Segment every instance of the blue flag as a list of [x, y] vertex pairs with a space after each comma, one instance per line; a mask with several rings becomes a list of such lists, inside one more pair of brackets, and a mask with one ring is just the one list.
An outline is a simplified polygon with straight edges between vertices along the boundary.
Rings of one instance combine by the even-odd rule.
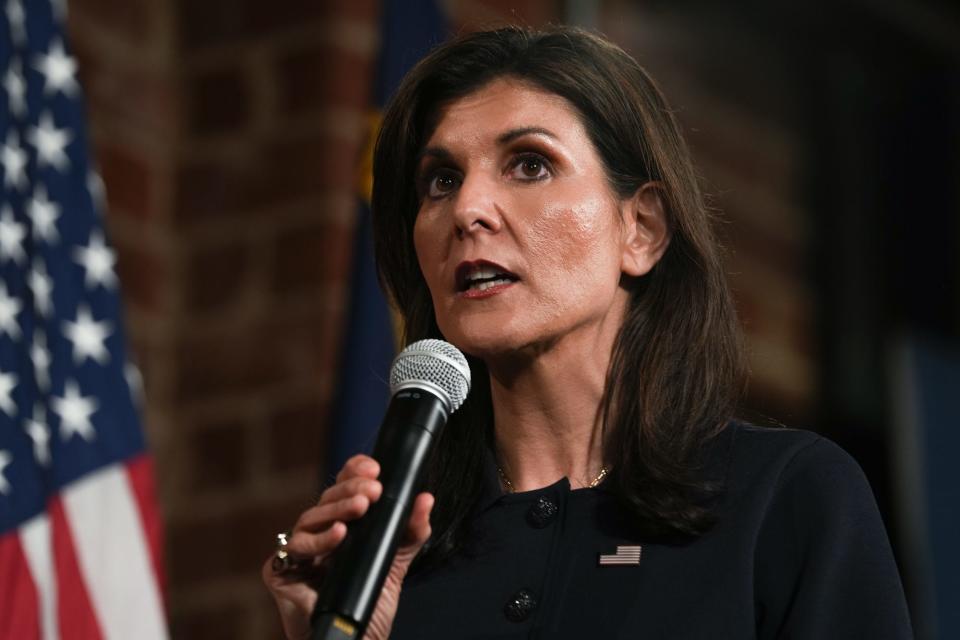
[[[330, 428], [326, 475], [329, 480], [352, 454], [372, 451], [378, 428], [389, 401], [388, 369], [396, 351], [394, 324], [387, 301], [378, 284], [374, 262], [369, 195], [361, 192], [355, 240], [353, 267], [350, 288], [351, 297], [342, 346], [340, 373]], [[445, 18], [433, 0], [383, 0], [381, 47], [375, 91], [376, 104], [371, 118], [370, 149], [380, 120], [378, 115], [408, 70], [431, 49], [444, 40], [447, 30]], [[369, 188], [370, 176], [361, 176], [361, 184]], [[364, 164], [368, 173], [371, 167], [369, 161]]]

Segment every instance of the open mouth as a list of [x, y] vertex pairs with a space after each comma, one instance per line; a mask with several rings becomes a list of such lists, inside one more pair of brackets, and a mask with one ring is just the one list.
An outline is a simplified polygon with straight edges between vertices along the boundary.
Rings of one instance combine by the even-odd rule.
[[502, 285], [510, 284], [519, 280], [517, 276], [496, 264], [481, 261], [477, 262], [463, 263], [456, 270], [456, 287], [458, 292], [483, 291]]

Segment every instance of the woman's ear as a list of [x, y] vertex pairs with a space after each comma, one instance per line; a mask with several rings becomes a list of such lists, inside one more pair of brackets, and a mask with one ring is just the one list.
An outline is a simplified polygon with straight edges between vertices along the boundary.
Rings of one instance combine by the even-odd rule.
[[649, 182], [641, 186], [634, 195], [621, 203], [623, 238], [623, 252], [621, 270], [626, 276], [642, 276], [649, 272], [662, 256], [670, 242], [670, 229], [660, 183], [656, 182]]

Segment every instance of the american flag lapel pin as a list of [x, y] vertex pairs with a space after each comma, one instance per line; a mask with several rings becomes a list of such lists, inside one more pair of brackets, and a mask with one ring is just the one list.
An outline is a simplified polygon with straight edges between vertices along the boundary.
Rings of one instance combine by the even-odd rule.
[[599, 554], [599, 566], [634, 566], [639, 565], [641, 556], [642, 548], [640, 545], [629, 546], [617, 545], [615, 554]]

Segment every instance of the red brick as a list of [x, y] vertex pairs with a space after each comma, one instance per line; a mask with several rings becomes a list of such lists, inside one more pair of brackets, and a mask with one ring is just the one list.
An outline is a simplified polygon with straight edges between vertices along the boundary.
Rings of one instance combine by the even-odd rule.
[[216, 45], [226, 41], [236, 40], [243, 34], [245, 18], [237, 0], [207, 0], [200, 2], [193, 0], [180, 0], [176, 2], [177, 32], [181, 41], [176, 48], [198, 49], [206, 45]]
[[151, 26], [156, 23], [153, 9], [160, 5], [150, 0], [70, 0], [68, 16], [70, 23], [74, 23], [79, 18], [96, 23], [99, 28], [106, 28], [127, 40], [141, 43], [150, 36]]
[[379, 13], [379, 0], [287, 0], [266, 5], [260, 0], [242, 0], [239, 4], [243, 4], [248, 21], [248, 34], [256, 36], [279, 32], [291, 28], [297, 28], [307, 24], [325, 25], [335, 18], [345, 18], [374, 23]]
[[[729, 125], [723, 136], [716, 131], [724, 125], [715, 118], [706, 120], [705, 130], [699, 127], [692, 129], [687, 136], [698, 165], [705, 168], [722, 167], [725, 173], [737, 176], [738, 180], [748, 184], [763, 185], [764, 189], [780, 194], [788, 194], [794, 189], [799, 178], [796, 158], [792, 156], [799, 150], [791, 147], [775, 137], [767, 136], [764, 127], [757, 126], [752, 130]], [[752, 143], [734, 146], [736, 142], [748, 137]]]
[[735, 227], [731, 248], [737, 253], [755, 263], [761, 263], [767, 269], [792, 278], [803, 278], [807, 266], [803, 249], [794, 238], [778, 237], [752, 226], [733, 212], [730, 217]]
[[304, 50], [290, 52], [279, 58], [276, 65], [279, 100], [283, 112], [293, 114], [303, 113], [331, 106], [339, 106], [365, 110], [370, 103], [373, 78], [373, 58], [356, 55], [333, 46], [319, 46]]
[[[323, 5], [324, 17], [356, 20], [373, 24], [379, 19], [382, 0], [326, 0], [322, 2], [313, 4]], [[300, 3], [293, 2], [287, 12], [286, 20], [295, 20], [297, 16], [291, 12], [301, 11], [302, 7], [296, 6], [310, 0], [300, 0]], [[247, 0], [254, 8], [258, 6], [257, 0]], [[313, 10], [317, 7], [309, 7]]]
[[246, 208], [247, 202], [241, 192], [248, 179], [252, 179], [252, 172], [238, 157], [232, 157], [219, 162], [190, 162], [179, 168], [175, 182], [175, 205], [174, 216], [177, 221], [187, 223], [218, 217], [233, 218], [237, 210]]
[[319, 296], [315, 294], [300, 299], [299, 303], [316, 301], [314, 308], [296, 313], [280, 313], [272, 314], [264, 320], [259, 330], [264, 335], [284, 336], [277, 348], [278, 357], [283, 358], [290, 369], [296, 372], [294, 380], [299, 384], [317, 385], [330, 374], [335, 364], [335, 357], [339, 350], [338, 339], [339, 335], [338, 316], [330, 312]]
[[268, 440], [270, 467], [276, 471], [289, 471], [296, 468], [310, 468], [319, 470], [319, 465], [323, 457], [323, 449], [326, 442], [327, 405], [316, 398], [299, 404], [280, 408], [270, 417]]
[[199, 610], [190, 603], [185, 603], [188, 608], [183, 611], [173, 593], [170, 620], [171, 637], [181, 640], [235, 640], [246, 637], [251, 624], [251, 610], [243, 603], [229, 603]]
[[[134, 126], [141, 135], [165, 136], [176, 131], [179, 103], [179, 91], [168, 69], [159, 67], [132, 68], [128, 66], [116, 66], [109, 60], [100, 60], [96, 63], [103, 71], [90, 73], [88, 82], [84, 85], [91, 122], [106, 129], [118, 121]], [[165, 139], [160, 143], [164, 144], [169, 141]]]
[[173, 522], [167, 526], [168, 567], [171, 585], [197, 584], [206, 581], [235, 576], [239, 577], [257, 575], [263, 562], [273, 550], [274, 534], [289, 528], [304, 509], [311, 505], [303, 499], [289, 500], [281, 496], [271, 504], [248, 504], [234, 510], [192, 522]]
[[327, 309], [321, 296], [312, 295], [305, 302], [317, 301], [313, 308], [296, 312], [267, 312], [259, 322], [223, 322], [216, 333], [183, 334], [174, 351], [174, 385], [175, 401], [183, 403], [212, 400], [306, 384], [314, 384], [329, 373], [336, 344], [331, 343], [338, 334], [337, 320]]
[[311, 24], [324, 25], [334, 18], [345, 18], [374, 23], [379, 12], [378, 2], [374, 0], [340, 0], [328, 1], [306, 0], [287, 0], [266, 4], [258, 0], [179, 0], [177, 4], [178, 30], [182, 45], [190, 51], [226, 43], [243, 42]]
[[152, 214], [151, 199], [154, 186], [155, 176], [147, 161], [133, 150], [103, 141], [97, 148], [98, 165], [106, 188], [108, 208], [113, 212], [140, 219], [150, 218]]
[[154, 352], [148, 338], [138, 335], [133, 324], [128, 322], [127, 327], [134, 330], [128, 331], [127, 338], [128, 354], [139, 370], [143, 380], [144, 392], [147, 397], [156, 400], [152, 388], [154, 377], [153, 370], [154, 362], [163, 359], [161, 355]]
[[187, 258], [185, 278], [183, 282], [184, 300], [186, 307], [189, 311], [206, 311], [221, 308], [235, 301], [243, 294], [245, 285], [249, 282], [252, 266], [251, 250], [247, 245], [235, 242], [227, 244], [197, 249]]
[[185, 337], [175, 351], [175, 401], [184, 402], [209, 400], [240, 394], [246, 394], [266, 389], [295, 378], [289, 359], [283, 356], [291, 347], [284, 336], [264, 333], [253, 326], [239, 326], [235, 323], [229, 323], [220, 335], [200, 337]]
[[239, 129], [246, 124], [250, 116], [252, 97], [248, 83], [240, 69], [234, 67], [214, 70], [196, 74], [190, 77], [188, 83], [186, 112], [189, 130], [198, 135], [223, 133]]
[[170, 279], [170, 275], [163, 262], [159, 257], [144, 247], [117, 240], [115, 247], [117, 254], [116, 270], [121, 284], [125, 304], [142, 312], [155, 313], [164, 311], [166, 304], [165, 296]]
[[93, 83], [95, 79], [99, 78], [103, 73], [100, 55], [95, 42], [87, 39], [87, 33], [71, 33], [70, 51], [77, 61], [77, 76], [81, 86], [85, 89]]
[[308, 197], [325, 195], [332, 191], [353, 190], [356, 182], [359, 145], [320, 135], [264, 143], [245, 153], [222, 157], [215, 161], [191, 161], [181, 166], [177, 173], [174, 217], [177, 221], [185, 225], [214, 218], [236, 219], [236, 215], [258, 211], [271, 215], [270, 207]]
[[275, 170], [270, 180], [263, 180], [264, 192], [267, 197], [281, 197], [288, 194], [303, 195], [312, 195], [332, 190], [355, 190], [358, 180], [358, 167], [362, 141], [348, 142], [319, 134], [295, 139], [279, 140], [266, 146], [264, 166]]
[[342, 282], [347, 278], [353, 243], [352, 228], [337, 221], [327, 221], [306, 227], [287, 230], [278, 235], [275, 242], [274, 261], [271, 280], [273, 289], [279, 293], [312, 290], [325, 283]]
[[560, 3], [555, 0], [530, 0], [522, 3], [515, 0], [474, 0], [470, 2], [462, 2], [458, 4], [454, 14], [451, 18], [462, 30], [471, 30], [479, 28], [486, 28], [498, 22], [533, 26], [538, 27], [560, 18]]
[[192, 474], [191, 490], [202, 491], [212, 489], [224, 489], [241, 486], [250, 467], [249, 452], [246, 435], [246, 425], [236, 422], [220, 424], [205, 425], [194, 430], [189, 437], [189, 443], [186, 448], [194, 459], [190, 467]]

